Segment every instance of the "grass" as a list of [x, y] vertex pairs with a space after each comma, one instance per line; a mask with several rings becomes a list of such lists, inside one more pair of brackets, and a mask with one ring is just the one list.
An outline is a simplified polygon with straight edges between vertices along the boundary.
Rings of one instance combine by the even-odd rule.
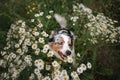
[[[86, 53], [83, 55], [90, 57], [88, 56], [93, 56], [92, 59], [93, 59], [93, 63], [94, 67], [92, 71], [92, 76], [94, 79], [95, 80], [118, 80], [120, 79], [119, 75], [119, 71], [120, 63], [119, 65], [120, 56], [120, 52], [119, 48], [120, 44], [116, 44], [118, 43], [111, 45], [110, 46], [106, 45], [99, 48], [97, 51], [99, 51], [98, 55], [96, 52], [96, 48], [94, 46], [88, 45], [89, 48], [84, 52], [85, 47], [82, 47], [81, 50], [84, 51], [80, 53]], [[98, 2], [94, 0], [88, 0], [90, 1], [82, 0], [77, 0], [73, 1], [65, 0], [49, 0], [51, 1], [43, 0], [38, 0], [39, 2], [38, 6], [40, 6], [41, 10], [45, 11], [46, 12], [50, 10], [54, 10], [56, 14], [57, 13], [61, 14], [64, 16], [70, 16], [67, 14], [71, 14], [72, 12], [72, 4], [77, 2], [81, 2], [86, 5], [93, 9], [94, 10], [98, 12], [98, 11], [103, 12], [108, 16], [116, 20], [120, 21], [119, 15], [120, 11], [118, 8], [120, 8], [119, 4], [117, 5], [115, 4], [119, 2], [120, 3], [118, 0], [113, 1], [111, 0], [105, 0], [107, 1], [102, 0], [98, 0]], [[11, 24], [12, 23], [16, 20], [18, 19], [16, 18], [24, 19], [32, 17], [33, 16], [27, 16], [26, 14], [27, 8], [25, 8], [28, 4], [34, 6], [33, 2], [36, 3], [36, 1], [30, 0], [29, 1], [25, 0], [27, 4], [25, 4], [24, 0], [18, 1], [11, 0], [9, 1], [5, 0], [5, 1], [0, 2], [0, 8], [1, 6], [0, 13], [0, 36], [1, 34], [0, 41], [0, 50], [4, 50], [3, 49], [6, 43], [5, 38], [6, 40], [6, 35]], [[80, 51], [79, 46], [83, 43], [80, 42], [79, 36], [78, 38], [75, 45], [77, 47], [76, 51]], [[80, 30], [76, 30], [76, 29], [69, 26], [69, 29], [73, 30], [76, 35], [77, 33], [80, 37], [79, 31]], [[57, 29], [55, 25], [53, 25], [47, 24], [53, 27], [49, 28], [52, 30], [53, 28], [56, 29]], [[90, 48], [94, 48], [92, 52]], [[119, 23], [116, 25], [120, 25]], [[111, 7], [113, 6], [114, 8]], [[47, 28], [46, 30], [48, 30]], [[85, 74], [84, 76], [86, 76]], [[85, 80], [87, 80], [86, 78]], [[45, 4], [47, 5], [44, 5]], [[100, 5], [97, 5], [98, 4]], [[113, 10], [115, 11], [112, 11]], [[53, 21], [54, 23], [54, 20]], [[112, 67], [109, 67], [110, 66]]]

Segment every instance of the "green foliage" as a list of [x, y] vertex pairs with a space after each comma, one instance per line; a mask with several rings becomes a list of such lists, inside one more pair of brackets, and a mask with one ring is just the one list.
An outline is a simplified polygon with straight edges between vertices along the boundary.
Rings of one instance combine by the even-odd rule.
[[[101, 44], [101, 43], [97, 45], [97, 46], [90, 43], [87, 39], [90, 36], [87, 33], [88, 29], [84, 29], [84, 31], [82, 26], [77, 26], [73, 27], [72, 25], [72, 21], [68, 19], [71, 15], [72, 12], [73, 14], [72, 7], [73, 3], [81, 2], [88, 6], [97, 11], [97, 9], [106, 14], [106, 15], [111, 17], [111, 15], [113, 19], [120, 21], [118, 17], [119, 17], [119, 11], [120, 13], [119, 9], [118, 11], [119, 5], [117, 0], [115, 4], [115, 2], [110, 0], [97, 0], [99, 1], [93, 0], [71, 0], [73, 1], [65, 0], [27, 0], [8, 0], [10, 1], [5, 0], [1, 2], [0, 3], [0, 36], [1, 34], [0, 41], [0, 51], [3, 50], [4, 47], [6, 43], [5, 41], [6, 37], [6, 34], [11, 24], [17, 20], [20, 19], [26, 20], [27, 19], [29, 21], [26, 21], [28, 26], [33, 26], [33, 27], [38, 23], [33, 24], [29, 23], [30, 19], [34, 18], [34, 13], [35, 13], [40, 10], [46, 13], [44, 14], [47, 15], [48, 15], [49, 10], [53, 10], [55, 12], [53, 13], [58, 13], [64, 16], [69, 20], [68, 23], [68, 29], [72, 30], [78, 37], [77, 38], [75, 42], [75, 46], [76, 52], [80, 52], [81, 57], [76, 59], [78, 61], [76, 62], [81, 62], [81, 63], [85, 61], [85, 63], [92, 60], [92, 66], [93, 64], [92, 72], [85, 72], [84, 75], [80, 75], [80, 76], [82, 79], [83, 80], [94, 80], [96, 76], [94, 75], [97, 74], [105, 76], [110, 76], [114, 74], [113, 69], [106, 68], [102, 67], [98, 67], [97, 60], [98, 54], [97, 52], [101, 45], [102, 45], [105, 43]], [[41, 20], [43, 24], [46, 24], [44, 30], [48, 32], [49, 35], [50, 33], [50, 31], [53, 30], [57, 30], [59, 26], [58, 23], [55, 22], [55, 19], [51, 19], [50, 22], [45, 20], [46, 16], [44, 16]], [[30, 76], [31, 70], [34, 70], [30, 68], [31, 69], [27, 69], [23, 70], [22, 74], [21, 74], [19, 79], [26, 80], [28, 80], [28, 76]], [[84, 25], [86, 22], [83, 16], [78, 24], [81, 23], [81, 25]], [[32, 55], [33, 56], [32, 60], [39, 59], [39, 57], [38, 56]], [[68, 66], [63, 66], [63, 68], [65, 68], [69, 70], [70, 69], [66, 67], [72, 66], [68, 64], [62, 64]], [[112, 10], [109, 7], [111, 5], [111, 1], [114, 8]], [[45, 59], [46, 59], [47, 56], [39, 55], [44, 57], [42, 58]], [[102, 6], [103, 8], [98, 9], [98, 7], [96, 6]], [[99, 5], [93, 6], [97, 3], [101, 4]], [[42, 71], [42, 73], [47, 73], [48, 72]], [[119, 56], [119, 49], [117, 53]], [[32, 53], [32, 51], [29, 51], [29, 53]], [[119, 25], [119, 24], [120, 23], [116, 24]], [[85, 42], [86, 44], [86, 45], [84, 44]], [[49, 60], [50, 59], [46, 60], [49, 61]], [[71, 73], [69, 72], [68, 72], [69, 74]], [[27, 76], [25, 77], [24, 75], [25, 75]], [[51, 27], [46, 27], [49, 26]], [[51, 61], [52, 63], [52, 58]], [[98, 80], [100, 79], [95, 79]], [[107, 5], [108, 7], [106, 7]], [[117, 5], [117, 9], [116, 7]], [[72, 69], [74, 69], [73, 67]], [[47, 74], [43, 74], [45, 75]], [[53, 14], [52, 15], [53, 17]]]

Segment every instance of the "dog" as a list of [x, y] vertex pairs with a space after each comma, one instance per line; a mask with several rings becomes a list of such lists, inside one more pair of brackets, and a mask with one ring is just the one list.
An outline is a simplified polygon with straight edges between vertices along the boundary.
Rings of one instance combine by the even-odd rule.
[[66, 28], [67, 24], [67, 20], [65, 18], [58, 14], [55, 14], [54, 16], [56, 20], [59, 24], [60, 25], [60, 29], [59, 29], [56, 31], [52, 31], [49, 37], [49, 44], [50, 48], [54, 53], [56, 57], [64, 61], [67, 60], [68, 56], [72, 57], [73, 59], [73, 64], [75, 61], [74, 62], [75, 57], [75, 53], [74, 46], [75, 37], [72, 31], [71, 31]]

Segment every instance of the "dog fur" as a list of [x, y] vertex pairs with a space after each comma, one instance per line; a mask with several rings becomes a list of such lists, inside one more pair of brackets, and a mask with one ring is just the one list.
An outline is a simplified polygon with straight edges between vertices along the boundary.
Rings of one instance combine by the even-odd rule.
[[50, 49], [54, 52], [56, 57], [64, 61], [65, 60], [66, 60], [68, 56], [71, 56], [73, 59], [73, 64], [75, 61], [74, 62], [75, 57], [75, 53], [74, 46], [75, 37], [72, 31], [71, 31], [66, 28], [67, 24], [67, 20], [65, 18], [58, 14], [55, 14], [54, 16], [56, 20], [59, 24], [60, 25], [60, 29], [59, 29], [56, 31], [52, 31], [50, 36], [49, 39], [49, 43]]

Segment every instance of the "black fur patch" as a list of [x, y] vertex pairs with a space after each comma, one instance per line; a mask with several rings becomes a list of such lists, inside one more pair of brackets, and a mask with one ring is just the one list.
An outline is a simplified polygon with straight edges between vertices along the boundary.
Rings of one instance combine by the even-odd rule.
[[68, 36], [72, 39], [73, 39], [73, 35], [70, 31], [70, 30], [63, 28], [61, 29], [59, 29], [56, 34], [64, 34]]

